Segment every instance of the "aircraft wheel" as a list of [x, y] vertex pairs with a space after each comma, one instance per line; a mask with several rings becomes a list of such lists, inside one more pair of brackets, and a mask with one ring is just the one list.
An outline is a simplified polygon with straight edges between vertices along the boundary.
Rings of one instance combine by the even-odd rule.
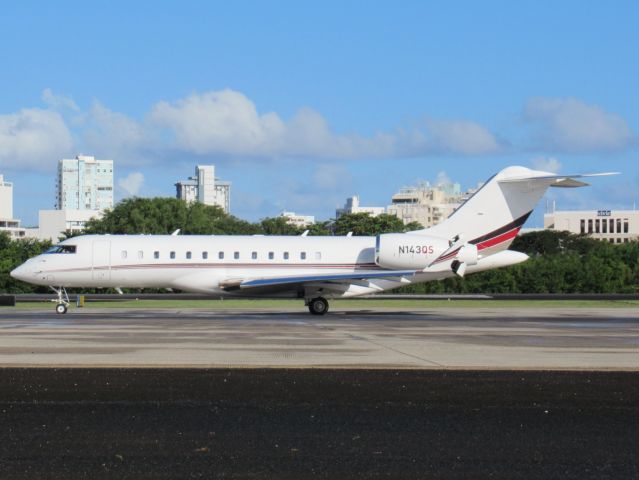
[[67, 313], [67, 306], [63, 304], [58, 304], [56, 307], [56, 313], [59, 314], [63, 314]]
[[327, 313], [329, 306], [328, 302], [325, 298], [321, 297], [316, 297], [318, 298], [311, 299], [308, 305], [309, 310], [311, 314], [316, 315], [323, 315]]

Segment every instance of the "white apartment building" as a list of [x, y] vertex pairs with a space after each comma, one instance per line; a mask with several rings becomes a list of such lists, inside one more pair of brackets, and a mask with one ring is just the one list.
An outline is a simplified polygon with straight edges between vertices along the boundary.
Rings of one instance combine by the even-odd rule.
[[20, 219], [13, 219], [13, 183], [5, 181], [3, 175], [0, 175], [0, 232], [6, 232], [13, 238], [20, 238], [25, 236], [25, 229], [20, 227]]
[[576, 234], [587, 234], [593, 238], [614, 243], [625, 243], [639, 239], [639, 210], [609, 210], [581, 211], [556, 211], [544, 214], [544, 228], [559, 231], [566, 231]]
[[463, 194], [459, 183], [432, 186], [427, 182], [423, 182], [416, 187], [402, 187], [397, 193], [392, 196], [392, 203], [386, 209], [388, 214], [397, 216], [406, 224], [413, 222], [418, 222], [426, 228], [436, 225], [445, 219], [460, 206], [464, 198], [469, 196], [470, 192]]
[[370, 216], [375, 217], [386, 212], [384, 207], [364, 207], [360, 205], [360, 200], [358, 195], [351, 197], [347, 198], [346, 202], [343, 208], [336, 209], [336, 219], [343, 215], [347, 214], [362, 213], [368, 213]]
[[298, 227], [305, 227], [311, 225], [315, 223], [315, 217], [311, 216], [299, 215], [294, 212], [283, 211], [279, 216], [287, 219], [287, 224], [289, 224]]
[[222, 208], [225, 213], [230, 213], [230, 192], [231, 182], [221, 180], [215, 177], [215, 169], [214, 165], [197, 165], [195, 171], [195, 176], [190, 177], [186, 180], [179, 181], [175, 184], [176, 190], [176, 197], [185, 201], [188, 203], [197, 202], [209, 205], [216, 205]]
[[56, 191], [56, 210], [89, 210], [100, 211], [113, 208], [114, 203], [113, 188], [113, 160], [98, 160], [91, 156], [79, 155], [72, 159], [63, 159], [59, 161]]

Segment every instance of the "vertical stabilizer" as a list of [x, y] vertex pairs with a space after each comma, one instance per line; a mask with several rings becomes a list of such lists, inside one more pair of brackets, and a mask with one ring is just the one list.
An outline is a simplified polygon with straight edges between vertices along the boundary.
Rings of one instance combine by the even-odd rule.
[[588, 185], [574, 178], [604, 175], [610, 174], [576, 175], [557, 175], [552, 173], [532, 170], [522, 166], [510, 166], [489, 179], [479, 190], [444, 221], [437, 225], [414, 233], [426, 234], [449, 239], [459, 235], [464, 242], [476, 245], [482, 256], [486, 256], [508, 248], [538, 202], [550, 186], [563, 187], [577, 187]]

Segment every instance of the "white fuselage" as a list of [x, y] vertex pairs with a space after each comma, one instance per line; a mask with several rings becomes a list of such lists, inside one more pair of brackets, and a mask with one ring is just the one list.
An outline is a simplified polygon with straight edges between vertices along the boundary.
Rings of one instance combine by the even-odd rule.
[[[13, 275], [34, 284], [70, 287], [170, 288], [218, 295], [261, 294], [255, 291], [245, 292], [224, 288], [236, 279], [282, 277], [309, 277], [315, 275], [379, 272], [384, 270], [375, 263], [375, 237], [274, 236], [126, 235], [88, 235], [65, 240], [58, 245], [75, 247], [75, 253], [45, 253], [31, 259], [20, 267]], [[403, 284], [441, 279], [454, 274], [448, 269], [419, 273], [409, 280], [379, 279], [352, 283], [339, 292], [328, 295], [342, 297], [355, 296], [397, 287]], [[517, 263], [525, 259], [525, 255], [507, 251], [482, 260], [468, 271], [472, 272]], [[293, 290], [261, 293], [268, 296], [300, 296]]]

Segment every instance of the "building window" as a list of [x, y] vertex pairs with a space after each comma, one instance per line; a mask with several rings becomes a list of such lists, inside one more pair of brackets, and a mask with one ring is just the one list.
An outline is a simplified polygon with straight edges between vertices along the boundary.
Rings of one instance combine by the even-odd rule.
[[614, 239], [612, 238], [610, 238], [609, 241], [609, 243], [614, 243]]
[[315, 259], [317, 260], [321, 260], [322, 257], [321, 252], [315, 252]]
[[300, 258], [301, 260], [305, 260], [306, 258], [306, 252], [300, 252]]
[[126, 259], [127, 257], [127, 252], [128, 251], [125, 250], [121, 251], [121, 257], [122, 259]]
[[143, 259], [144, 255], [143, 251], [139, 250], [141, 251], [138, 251], [138, 259]]
[[236, 251], [234, 253], [234, 259], [236, 259], [236, 260], [240, 258], [240, 252]]
[[615, 220], [611, 219], [609, 221], [609, 231], [610, 233], [614, 233], [614, 221]]
[[256, 260], [258, 256], [257, 253], [258, 252], [253, 251], [251, 255], [251, 258], [254, 260]]
[[593, 233], [593, 223], [592, 219], [588, 219], [588, 234]]
[[583, 235], [584, 234], [586, 233], [585, 226], [585, 219], [581, 219], [580, 224], [580, 231]]
[[595, 221], [595, 233], [600, 233], [600, 221], [601, 220], [597, 219]]
[[160, 252], [158, 251], [154, 251], [154, 259], [159, 259], [160, 257]]
[[224, 253], [223, 251], [219, 251], [218, 254], [218, 258], [220, 259], [224, 259]]
[[269, 260], [273, 260], [274, 258], [274, 251], [273, 253], [272, 251], [268, 253], [268, 256]]
[[284, 260], [288, 260], [289, 258], [289, 252], [284, 252], [283, 255]]
[[617, 219], [616, 221], [616, 225], [617, 233], [621, 233], [621, 219]]
[[624, 219], [624, 223], [623, 232], [625, 233], [629, 233], [629, 223], [628, 219]]
[[207, 258], [208, 260], [208, 253], [207, 251], [203, 251], [202, 254], [202, 259], [206, 260]]
[[191, 251], [187, 251], [186, 254], [186, 259], [191, 259], [192, 257], [192, 253]]
[[621, 242], [621, 238], [617, 238], [616, 241], [616, 243], [620, 244]]
[[623, 239], [624, 244], [625, 243], [628, 243], [629, 239], [627, 237]]
[[171, 251], [170, 254], [170, 259], [175, 259], [176, 256], [175, 251]]
[[602, 233], [607, 233], [607, 229], [608, 223], [606, 219], [602, 220]]

